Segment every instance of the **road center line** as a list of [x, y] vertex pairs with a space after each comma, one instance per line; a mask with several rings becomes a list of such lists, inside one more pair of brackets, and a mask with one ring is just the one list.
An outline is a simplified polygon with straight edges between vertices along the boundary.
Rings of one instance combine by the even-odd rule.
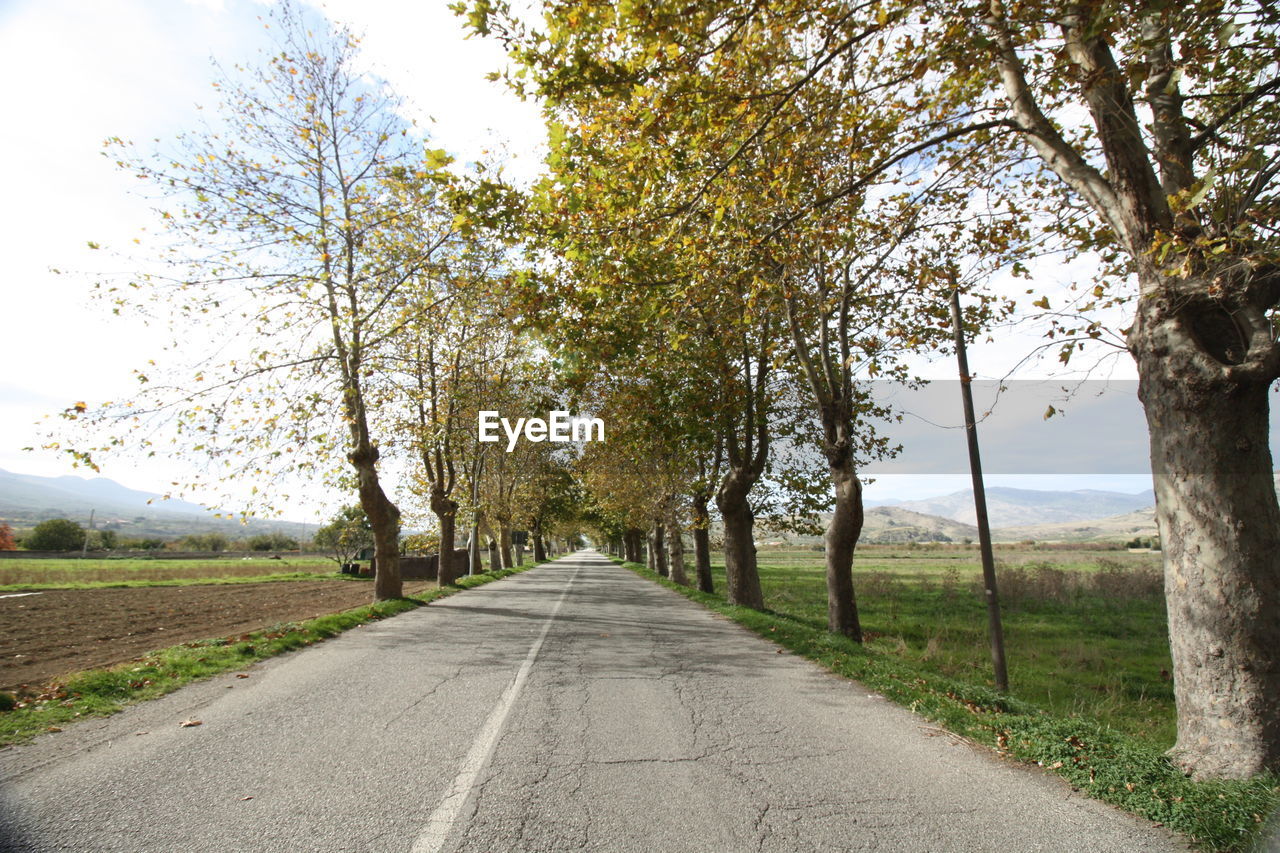
[[469, 798], [479, 775], [488, 762], [496, 746], [509, 713], [520, 695], [547, 635], [582, 566], [580, 564], [573, 572], [511, 684], [505, 690], [478, 733], [457, 774], [438, 805], [419, 834], [412, 848], [412, 853], [440, 853], [464, 805]]

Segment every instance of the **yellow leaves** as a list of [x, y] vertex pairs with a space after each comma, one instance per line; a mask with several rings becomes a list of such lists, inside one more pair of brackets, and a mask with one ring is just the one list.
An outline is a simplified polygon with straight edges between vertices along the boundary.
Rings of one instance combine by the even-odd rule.
[[1046, 310], [1050, 310], [1050, 304], [1047, 296], [1042, 296], [1041, 298], [1032, 302], [1033, 306]]

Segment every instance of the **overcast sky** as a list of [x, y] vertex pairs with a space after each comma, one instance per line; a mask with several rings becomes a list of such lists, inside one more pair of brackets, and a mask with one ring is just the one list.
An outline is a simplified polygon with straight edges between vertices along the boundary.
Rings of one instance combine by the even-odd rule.
[[[197, 104], [213, 105], [211, 56], [223, 63], [252, 62], [265, 37], [260, 20], [269, 4], [243, 0], [0, 0], [0, 73], [7, 82], [7, 118], [0, 130], [0, 161], [8, 164], [6, 203], [0, 207], [5, 325], [0, 333], [0, 469], [40, 475], [83, 474], [55, 453], [20, 450], [41, 441], [34, 422], [79, 400], [119, 399], [131, 390], [131, 370], [159, 354], [163, 341], [134, 321], [111, 316], [88, 299], [90, 275], [52, 275], [49, 267], [83, 271], [101, 270], [104, 255], [86, 250], [87, 241], [124, 246], [149, 219], [147, 202], [131, 194], [133, 182], [101, 155], [103, 139], [113, 135], [143, 143], [172, 137], [197, 122]], [[537, 110], [483, 78], [506, 61], [495, 44], [467, 38], [444, 0], [334, 0], [323, 7], [328, 16], [364, 33], [363, 59], [408, 101], [415, 117], [430, 124], [435, 143], [467, 161], [501, 139], [516, 156], [511, 169], [527, 176], [538, 168], [543, 133]], [[925, 466], [898, 470], [868, 490], [869, 498], [918, 497], [946, 493], [965, 486], [964, 476]], [[970, 354], [972, 369], [981, 376], [1001, 377], [1042, 341], [1032, 332], [1001, 333], [999, 345], [979, 343]], [[102, 474], [133, 488], [162, 491], [182, 476], [182, 459], [107, 464]], [[1038, 488], [1091, 487], [1138, 491], [1150, 486], [1142, 466], [1104, 478], [1001, 478], [992, 482]], [[1003, 434], [1000, 442], [1025, 441], [1030, 454], [1053, 438], [1023, 418], [1023, 428]], [[1039, 284], [1051, 293], [1085, 271], [1046, 263]], [[1110, 364], [1107, 374], [1126, 379], [1135, 376], [1127, 357]], [[954, 378], [954, 365], [945, 362], [922, 367], [927, 376]], [[1047, 376], [1050, 366], [1032, 363], [1019, 376]], [[1140, 421], [1132, 438], [1145, 455]], [[320, 505], [336, 504], [340, 497], [323, 496]], [[1007, 283], [999, 286], [1017, 291], [1026, 285]]]

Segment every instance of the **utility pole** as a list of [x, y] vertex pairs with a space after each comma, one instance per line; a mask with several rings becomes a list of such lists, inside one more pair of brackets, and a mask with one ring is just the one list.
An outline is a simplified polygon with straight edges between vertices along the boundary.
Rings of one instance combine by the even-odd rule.
[[94, 520], [96, 509], [91, 509], [91, 513], [89, 519], [88, 528], [85, 532], [84, 542], [82, 544], [82, 560], [87, 556], [87, 548], [90, 537], [94, 529]]
[[1008, 691], [1008, 682], [1002, 626], [987, 509], [971, 389], [971, 377], [968, 368], [958, 289], [951, 293], [951, 309], [956, 350], [958, 361], [974, 499], [979, 538], [988, 620], [989, 634], [996, 690]]

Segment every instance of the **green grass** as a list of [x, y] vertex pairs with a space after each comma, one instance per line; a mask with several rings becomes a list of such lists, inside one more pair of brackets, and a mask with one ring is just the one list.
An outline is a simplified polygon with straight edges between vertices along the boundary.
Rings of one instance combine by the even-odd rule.
[[[1171, 747], [1176, 736], [1170, 660], [1157, 555], [1122, 555], [1141, 559], [1119, 560], [1114, 552], [1057, 553], [1058, 560], [1045, 560], [1039, 552], [1005, 551], [999, 573], [1011, 695], [1062, 716], [1077, 715], [1097, 720], [1159, 748]], [[907, 553], [886, 558], [872, 551], [855, 563], [855, 589], [868, 647], [953, 678], [994, 687], [977, 555], [972, 551]], [[760, 550], [761, 581], [767, 606], [820, 630], [826, 627], [826, 592], [821, 553]], [[724, 588], [723, 566], [715, 566], [717, 588]]]
[[[129, 704], [165, 695], [188, 683], [245, 667], [255, 662], [319, 642], [354, 627], [411, 610], [460, 591], [533, 568], [536, 563], [522, 567], [460, 578], [455, 587], [431, 588], [415, 596], [368, 605], [296, 623], [284, 623], [240, 637], [206, 639], [152, 652], [140, 659], [112, 667], [87, 671], [69, 677], [33, 700], [18, 703], [12, 710], [4, 710], [5, 701], [0, 701], [0, 746], [25, 741], [43, 732], [60, 730], [62, 726], [83, 718], [113, 714]], [[0, 694], [0, 699], [12, 699], [8, 694]]]
[[[1079, 627], [1123, 633], [1146, 630], [1152, 625], [1149, 613], [1095, 614], [1089, 624], [1081, 611], [1097, 610], [1101, 603], [1086, 599], [1052, 608], [1035, 605], [1010, 609], [1019, 650], [1038, 645], [1044, 657], [1011, 667], [1012, 694], [996, 693], [978, 660], [985, 652], [985, 610], [965, 584], [955, 583], [954, 596], [916, 580], [910, 567], [885, 581], [887, 595], [875, 595], [864, 581], [860, 601], [864, 627], [877, 635], [865, 647], [825, 630], [825, 594], [818, 554], [807, 560], [774, 560], [769, 552], [761, 551], [761, 572], [768, 610], [760, 612], [725, 603], [723, 566], [716, 572], [718, 594], [706, 594], [670, 583], [634, 563], [621, 564], [729, 617], [769, 639], [841, 675], [855, 680], [962, 736], [1058, 773], [1083, 792], [1184, 833], [1204, 850], [1248, 851], [1267, 817], [1280, 805], [1280, 778], [1265, 775], [1248, 781], [1194, 782], [1173, 766], [1164, 753], [1164, 724], [1151, 726], [1146, 693], [1140, 688], [1127, 698], [1119, 692], [1102, 705], [1092, 696], [1064, 698], [1067, 686], [1050, 686], [1056, 659], [1072, 659], [1051, 651], [1055, 643], [1070, 642]], [[1114, 666], [1123, 671], [1131, 665], [1123, 641], [1112, 648]], [[1149, 650], [1137, 652], [1136, 670], [1148, 665]], [[1032, 700], [1057, 694], [1050, 708]], [[963, 651], [979, 638], [984, 652]], [[953, 647], [951, 658], [935, 651], [945, 645]], [[1009, 638], [1010, 658], [1022, 654]], [[1127, 602], [1115, 609], [1141, 611]], [[934, 638], [935, 654], [925, 655], [928, 645]], [[948, 631], [929, 625], [941, 619]], [[1097, 663], [1076, 667], [1086, 673]], [[978, 626], [960, 631], [966, 621]]]

